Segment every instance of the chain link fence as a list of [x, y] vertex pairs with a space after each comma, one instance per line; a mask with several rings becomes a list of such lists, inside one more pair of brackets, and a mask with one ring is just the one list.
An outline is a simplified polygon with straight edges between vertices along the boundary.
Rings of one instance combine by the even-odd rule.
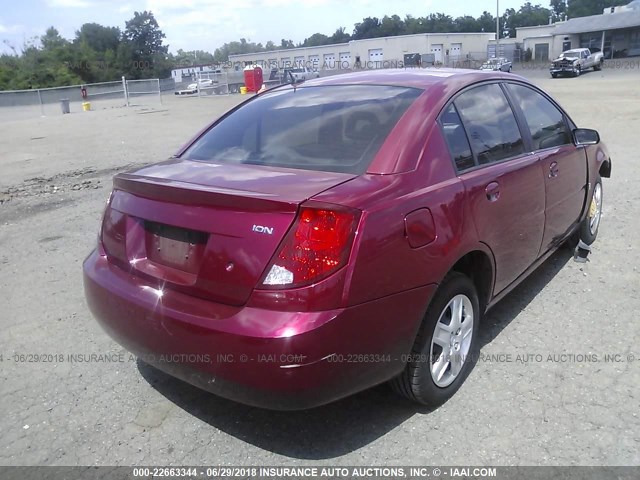
[[150, 98], [149, 95], [156, 97], [160, 104], [162, 104], [162, 96], [160, 80], [158, 79], [145, 79], [141, 80], [125, 80], [126, 89], [127, 105], [136, 105], [141, 103], [143, 104]]
[[70, 113], [82, 112], [84, 109], [97, 110], [135, 105], [162, 104], [162, 92], [175, 89], [175, 82], [171, 79], [124, 80], [120, 81], [107, 82], [38, 89], [0, 91], [0, 120], [8, 121], [39, 116], [61, 115], [66, 110], [65, 103]]
[[[43, 116], [61, 115], [63, 110], [62, 101], [68, 101], [70, 113], [82, 112], [84, 106], [93, 110], [144, 105], [163, 104], [163, 95], [175, 96], [174, 94], [211, 98], [220, 95], [238, 94], [244, 84], [244, 72], [240, 70], [221, 70], [216, 72], [200, 72], [195, 80], [189, 79], [178, 83], [172, 78], [160, 79], [126, 80], [60, 87], [9, 91], [0, 91], [0, 121], [4, 121]], [[487, 51], [456, 55], [444, 55], [440, 62], [428, 63], [422, 62], [421, 67], [439, 67], [477, 69], [488, 59]], [[264, 83], [269, 87], [283, 82], [282, 73], [276, 70], [264, 70]], [[325, 76], [359, 70], [359, 68], [345, 70], [321, 71], [319, 76]], [[405, 66], [402, 61], [388, 63], [388, 68], [415, 68], [419, 66]], [[522, 58], [514, 56], [514, 62], [519, 62]]]
[[446, 55], [442, 66], [449, 68], [474, 69], [478, 69], [487, 61], [488, 55], [486, 51], [481, 52], [472, 52], [462, 55]]

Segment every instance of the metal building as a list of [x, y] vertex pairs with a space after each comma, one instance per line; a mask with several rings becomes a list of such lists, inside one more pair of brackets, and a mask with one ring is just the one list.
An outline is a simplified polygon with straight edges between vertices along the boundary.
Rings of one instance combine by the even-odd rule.
[[433, 63], [448, 66], [463, 65], [471, 60], [483, 60], [486, 56], [487, 42], [495, 37], [495, 33], [426, 33], [419, 34], [356, 40], [346, 43], [244, 54], [230, 55], [229, 62], [236, 68], [240, 68], [246, 64], [251, 63], [272, 67], [276, 66], [280, 68], [305, 65], [312, 69], [325, 70], [372, 69], [381, 68], [393, 68], [414, 64], [418, 61], [428, 60]]
[[605, 8], [603, 14], [575, 18], [549, 25], [517, 28], [517, 41], [522, 44], [524, 50], [530, 49], [533, 58], [542, 61], [557, 57], [561, 52], [573, 48], [589, 48], [596, 51], [603, 51], [605, 58], [614, 58], [640, 55], [640, 0], [636, 0], [625, 6]]

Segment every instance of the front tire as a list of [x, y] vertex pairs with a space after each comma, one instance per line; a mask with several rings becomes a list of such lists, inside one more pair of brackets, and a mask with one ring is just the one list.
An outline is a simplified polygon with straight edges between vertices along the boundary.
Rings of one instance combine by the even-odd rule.
[[601, 221], [603, 201], [603, 192], [601, 179], [599, 177], [595, 184], [591, 200], [588, 207], [588, 212], [585, 218], [581, 223], [579, 232], [580, 238], [585, 244], [590, 245], [594, 243], [597, 237], [599, 226]]
[[477, 334], [480, 317], [479, 301], [476, 289], [470, 279], [462, 274], [454, 272], [447, 276], [435, 295], [428, 308], [413, 346], [409, 360], [403, 372], [390, 383], [398, 393], [413, 401], [433, 407], [443, 404], [458, 390], [472, 369], [476, 358]]
[[593, 190], [592, 196], [587, 206], [588, 210], [586, 215], [577, 228], [569, 237], [564, 244], [573, 251], [581, 242], [589, 246], [593, 244], [597, 237], [599, 226], [601, 221], [603, 201], [603, 194], [601, 178], [599, 176]]

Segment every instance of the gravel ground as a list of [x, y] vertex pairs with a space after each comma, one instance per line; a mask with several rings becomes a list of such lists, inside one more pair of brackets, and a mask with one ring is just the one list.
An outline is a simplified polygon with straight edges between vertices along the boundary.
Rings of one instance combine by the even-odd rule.
[[[640, 169], [635, 147], [640, 125], [640, 72], [622, 68], [552, 81], [544, 71], [522, 71], [559, 100], [579, 125], [599, 129], [613, 157], [613, 178], [604, 181], [605, 207], [599, 239], [587, 264], [575, 264], [567, 251], [558, 252], [489, 314], [482, 329], [482, 358], [455, 398], [433, 412], [408, 403], [383, 386], [308, 412], [279, 413], [243, 406], [205, 393], [136, 362], [106, 335], [90, 315], [83, 296], [81, 262], [94, 246], [101, 215], [114, 172], [166, 158], [208, 121], [245, 97], [167, 98], [160, 104], [5, 122], [0, 125], [0, 391], [0, 465], [36, 465], [271, 464], [406, 465], [410, 464], [533, 465], [640, 465], [640, 325], [636, 319], [640, 306], [640, 262], [637, 252]], [[123, 362], [109, 362], [86, 358], [91, 354], [123, 354]], [[84, 354], [72, 363], [70, 354]]]

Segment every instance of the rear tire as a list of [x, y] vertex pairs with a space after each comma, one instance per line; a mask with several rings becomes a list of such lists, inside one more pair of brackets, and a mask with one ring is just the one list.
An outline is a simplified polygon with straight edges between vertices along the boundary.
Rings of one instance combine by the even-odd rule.
[[390, 382], [393, 389], [410, 400], [433, 407], [443, 404], [456, 393], [472, 369], [476, 359], [477, 334], [480, 317], [479, 302], [476, 288], [467, 276], [454, 272], [447, 276], [439, 288], [429, 306], [423, 320], [404, 371]]

